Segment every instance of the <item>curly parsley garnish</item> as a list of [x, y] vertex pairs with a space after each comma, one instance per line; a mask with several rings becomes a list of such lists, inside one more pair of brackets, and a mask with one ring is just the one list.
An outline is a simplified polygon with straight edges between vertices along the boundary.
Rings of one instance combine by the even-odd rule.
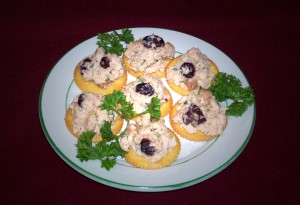
[[[116, 163], [117, 156], [124, 158], [126, 153], [120, 146], [119, 142], [119, 138], [125, 134], [126, 128], [118, 135], [114, 135], [111, 129], [112, 123], [108, 121], [104, 121], [104, 123], [100, 130], [102, 140], [98, 143], [94, 145], [92, 142], [92, 138], [96, 133], [91, 131], [87, 131], [82, 133], [76, 145], [77, 147], [77, 157], [81, 162], [91, 160], [101, 160], [101, 167], [109, 171]], [[100, 108], [100, 109], [109, 111], [114, 111], [127, 122], [126, 127], [131, 119], [135, 117], [140, 116], [144, 114], [149, 113], [152, 120], [159, 119], [161, 115], [160, 108], [160, 101], [157, 96], [152, 98], [151, 102], [148, 106], [147, 110], [141, 113], [135, 113], [133, 108], [133, 104], [126, 101], [126, 96], [123, 92], [114, 90], [113, 94], [106, 95]]]
[[116, 163], [116, 159], [119, 155], [123, 159], [126, 153], [125, 151], [121, 149], [117, 136], [113, 135], [113, 133], [108, 131], [111, 126], [110, 122], [106, 121], [105, 121], [104, 125], [101, 129], [102, 136], [102, 140], [98, 143], [94, 145], [92, 142], [92, 139], [96, 133], [91, 131], [87, 131], [82, 133], [76, 145], [77, 147], [77, 154], [76, 156], [81, 162], [91, 160], [100, 160], [101, 162], [101, 167], [104, 168], [109, 171]]
[[161, 104], [159, 98], [156, 96], [151, 99], [151, 103], [147, 105], [148, 107], [144, 112], [140, 113], [135, 113], [133, 108], [133, 104], [126, 101], [126, 97], [124, 93], [122, 91], [118, 91], [114, 90], [112, 94], [106, 95], [103, 101], [103, 103], [100, 107], [101, 109], [109, 111], [114, 111], [125, 120], [129, 120], [135, 117], [143, 115], [149, 113], [152, 120], [153, 119], [157, 119], [161, 117], [160, 106]]
[[244, 87], [242, 87], [242, 83], [241, 82], [238, 78], [233, 75], [222, 72], [219, 72], [211, 86], [210, 89], [218, 102], [222, 102], [228, 100], [232, 100], [232, 103], [228, 105], [226, 113], [229, 116], [242, 116], [243, 114], [248, 108], [250, 106], [254, 103], [254, 99], [255, 97], [252, 89], [250, 86]]
[[134, 37], [131, 30], [127, 28], [123, 29], [122, 28], [121, 34], [120, 34], [115, 31], [110, 32], [112, 33], [98, 33], [97, 40], [98, 38], [97, 45], [100, 47], [104, 48], [105, 52], [108, 53], [113, 53], [119, 55], [117, 56], [121, 56], [125, 49], [121, 43], [122, 42], [128, 44], [133, 41], [134, 41]]
[[111, 111], [115, 111], [118, 115], [122, 117], [123, 119], [128, 120], [132, 119], [135, 114], [134, 110], [133, 109], [133, 104], [126, 101], [126, 97], [124, 93], [123, 92], [114, 90], [112, 94], [106, 95], [100, 108], [103, 110]]
[[151, 119], [156, 120], [160, 118], [161, 117], [161, 113], [160, 108], [161, 104], [159, 98], [157, 96], [152, 98], [150, 104], [148, 104], [148, 106], [147, 110], [137, 115], [140, 116], [144, 114], [149, 113], [151, 118]]

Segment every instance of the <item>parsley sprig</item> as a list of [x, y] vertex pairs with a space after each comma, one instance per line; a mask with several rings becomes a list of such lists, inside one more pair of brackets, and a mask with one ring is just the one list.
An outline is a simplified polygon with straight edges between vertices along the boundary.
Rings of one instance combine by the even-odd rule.
[[231, 104], [228, 105], [226, 113], [229, 116], [242, 116], [243, 114], [248, 108], [250, 106], [254, 103], [254, 95], [253, 90], [250, 86], [242, 87], [242, 84], [240, 80], [235, 76], [227, 73], [221, 72], [219, 72], [211, 86], [210, 89], [218, 102], [222, 102], [228, 100], [232, 100]]
[[[87, 131], [82, 133], [76, 145], [77, 147], [77, 157], [81, 162], [91, 160], [101, 160], [101, 167], [109, 171], [113, 167], [115, 166], [117, 157], [124, 157], [126, 153], [121, 147], [119, 143], [119, 139], [125, 134], [126, 128], [118, 135], [114, 135], [112, 131], [112, 123], [108, 121], [104, 121], [104, 123], [100, 130], [102, 140], [98, 143], [94, 145], [92, 142], [92, 139], [96, 133], [91, 131]], [[161, 114], [160, 109], [160, 101], [157, 96], [152, 98], [150, 103], [145, 111], [141, 113], [135, 113], [132, 103], [126, 101], [126, 95], [121, 91], [114, 91], [114, 92], [105, 96], [103, 103], [100, 107], [100, 109], [110, 111], [114, 111], [127, 122], [126, 127], [128, 126], [130, 120], [135, 117], [143, 115], [149, 112], [151, 119], [155, 120], [160, 118]]]
[[123, 28], [120, 35], [117, 31], [113, 31], [109, 33], [98, 33], [97, 38], [98, 39], [97, 44], [100, 47], [104, 48], [104, 49], [106, 53], [114, 53], [118, 55], [119, 56], [121, 56], [125, 49], [121, 43], [122, 42], [128, 44], [133, 41], [134, 41], [134, 37], [131, 30], [127, 28], [124, 29]]
[[160, 102], [159, 98], [156, 96], [152, 98], [150, 104], [147, 105], [147, 109], [144, 112], [140, 113], [135, 113], [132, 103], [126, 101], [126, 96], [122, 91], [118, 91], [114, 90], [112, 94], [106, 95], [103, 101], [103, 103], [100, 107], [101, 109], [109, 111], [114, 111], [125, 120], [129, 120], [135, 117], [136, 117], [149, 113], [152, 120], [153, 119], [159, 119], [161, 115], [160, 108], [161, 103]]
[[118, 115], [122, 117], [123, 119], [128, 120], [132, 119], [135, 114], [135, 113], [133, 110], [133, 104], [126, 101], [126, 97], [124, 93], [123, 92], [114, 90], [112, 94], [106, 95], [100, 108], [103, 110], [111, 111], [115, 111]]
[[144, 111], [144, 112], [137, 114], [136, 115], [136, 116], [140, 116], [148, 113], [150, 114], [150, 118], [154, 120], [156, 120], [160, 118], [161, 116], [160, 108], [161, 104], [159, 98], [157, 96], [152, 98], [150, 104], [146, 105], [148, 106], [147, 110]]
[[81, 162], [91, 160], [101, 160], [101, 167], [109, 171], [116, 163], [117, 156], [124, 158], [126, 152], [121, 149], [119, 142], [118, 137], [113, 134], [111, 130], [111, 122], [105, 121], [100, 131], [102, 136], [102, 140], [98, 143], [94, 145], [92, 142], [92, 139], [96, 133], [92, 131], [87, 131], [82, 133], [76, 145], [77, 147], [77, 157]]

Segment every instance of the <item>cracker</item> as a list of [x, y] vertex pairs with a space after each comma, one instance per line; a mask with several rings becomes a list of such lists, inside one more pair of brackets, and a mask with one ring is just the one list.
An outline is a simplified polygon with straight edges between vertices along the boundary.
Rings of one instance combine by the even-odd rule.
[[172, 95], [171, 95], [169, 90], [166, 88], [165, 87], [165, 91], [170, 97], [170, 99], [166, 102], [162, 104], [160, 109], [161, 113], [161, 117], [163, 118], [169, 114], [171, 110], [173, 104]]
[[[169, 90], [166, 88], [165, 87], [165, 92], [168, 93], [169, 97], [170, 95], [170, 99], [166, 102], [162, 104], [161, 105], [160, 110], [161, 114], [161, 118], [163, 118], [168, 115], [169, 115], [170, 112], [173, 104], [172, 95], [171, 95]], [[136, 121], [139, 117], [135, 117], [131, 120], [135, 120]]]
[[107, 88], [102, 88], [97, 85], [93, 80], [88, 81], [84, 80], [83, 76], [80, 73], [79, 69], [80, 67], [78, 63], [74, 71], [74, 78], [75, 82], [79, 89], [83, 90], [82, 91], [105, 95], [113, 93], [114, 90], [118, 90], [117, 91], [121, 90], [124, 85], [126, 84], [127, 80], [127, 73], [125, 69], [123, 76], [119, 78], [112, 82], [111, 83]]
[[172, 108], [169, 117], [169, 119], [171, 127], [175, 130], [174, 131], [184, 138], [185, 138], [192, 141], [205, 141], [210, 140], [218, 136], [219, 135], [213, 136], [211, 136], [207, 135], [200, 131], [197, 132], [192, 134], [192, 133], [187, 132], [180, 124], [176, 123], [173, 121], [173, 117], [175, 116], [177, 112], [177, 108], [180, 104], [177, 102]]
[[[142, 76], [146, 73], [142, 72], [137, 72], [132, 69], [128, 61], [128, 56], [127, 58], [124, 54], [122, 60], [125, 66], [127, 71], [133, 76], [136, 77]], [[153, 76], [155, 77], [162, 78], [166, 76], [166, 72], [165, 71], [163, 72], [154, 72], [149, 74]], [[168, 64], [171, 60], [169, 59], [165, 59], [166, 64]]]
[[[71, 134], [77, 138], [81, 137], [80, 136], [80, 134], [76, 133], [73, 132], [73, 124], [72, 111], [69, 107], [66, 112], [65, 118], [65, 122], [68, 129], [71, 133]], [[112, 123], [112, 127], [114, 127], [114, 129], [112, 131], [114, 135], [118, 134], [122, 128], [123, 124], [123, 120], [124, 119], [120, 118], [119, 119]], [[101, 135], [97, 135], [99, 136], [94, 136], [92, 140], [93, 143], [97, 143], [101, 141], [102, 139]]]
[[[190, 94], [193, 90], [189, 90], [182, 88], [179, 86], [175, 84], [167, 79], [166, 80], [166, 81], [171, 89], [177, 93], [183, 96]], [[219, 70], [215, 63], [212, 60], [208, 59], [210, 63], [210, 68], [209, 68], [212, 73], [216, 75], [218, 74]], [[167, 70], [171, 68], [180, 60], [181, 56], [177, 56], [177, 57], [170, 61], [166, 68], [166, 72], [167, 74]]]
[[181, 146], [180, 142], [178, 138], [174, 132], [169, 129], [168, 130], [173, 138], [174, 136], [176, 140], [176, 145], [169, 153], [160, 160], [156, 162], [152, 162], [145, 158], [145, 157], [137, 155], [136, 153], [131, 150], [130, 149], [126, 155], [125, 154], [125, 159], [126, 161], [134, 166], [139, 168], [151, 170], [156, 169], [160, 169], [168, 166], [174, 162], [177, 158], [180, 152]]

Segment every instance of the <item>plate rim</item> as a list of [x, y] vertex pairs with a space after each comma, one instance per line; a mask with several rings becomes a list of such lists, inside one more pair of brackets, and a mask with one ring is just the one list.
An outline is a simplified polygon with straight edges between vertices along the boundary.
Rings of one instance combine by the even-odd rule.
[[[58, 63], [68, 54], [74, 49], [80, 45], [93, 38], [96, 36], [92, 36], [74, 46], [62, 55], [55, 63], [47, 74], [44, 80], [40, 91], [38, 108], [40, 124], [48, 142], [60, 158], [75, 170], [81, 174], [97, 182], [108, 186], [125, 190], [143, 192], [148, 192], [169, 191], [183, 188], [191, 186], [197, 184], [206, 180], [214, 176], [219, 173], [230, 165], [243, 151], [249, 142], [253, 132], [255, 126], [256, 118], [256, 100], [254, 100], [253, 107], [253, 117], [251, 127], [246, 138], [239, 148], [227, 161], [223, 163], [212, 171], [203, 175], [188, 181], [173, 184], [156, 186], [143, 186], [126, 184], [110, 180], [93, 174], [81, 167], [76, 164], [70, 159], [58, 148], [48, 132], [47, 128], [44, 121], [42, 109], [42, 103], [43, 99], [44, 89], [49, 77]], [[203, 40], [198, 37], [182, 32], [174, 30], [162, 28], [146, 27], [134, 27], [128, 29], [157, 29], [164, 30], [170, 32], [175, 32], [183, 34], [200, 40], [208, 44], [221, 52], [235, 64], [242, 74], [248, 84], [250, 85], [249, 81], [241, 68], [227, 55], [219, 49], [213, 45]]]

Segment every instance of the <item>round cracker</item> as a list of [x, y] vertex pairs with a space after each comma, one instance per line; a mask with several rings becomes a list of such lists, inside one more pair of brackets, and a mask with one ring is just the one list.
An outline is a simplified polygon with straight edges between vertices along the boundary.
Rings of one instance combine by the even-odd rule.
[[[77, 138], [81, 137], [80, 136], [80, 134], [76, 133], [73, 132], [73, 122], [72, 111], [69, 107], [66, 112], [65, 118], [65, 122], [68, 129], [71, 133], [71, 134]], [[123, 124], [123, 120], [124, 119], [120, 118], [119, 119], [115, 121], [112, 123], [112, 127], [114, 127], [114, 129], [112, 131], [114, 135], [118, 134], [122, 128]], [[94, 136], [92, 140], [93, 143], [97, 143], [101, 141], [102, 140], [102, 136], [100, 135], [96, 136]]]
[[180, 124], [174, 122], [173, 119], [177, 112], [177, 108], [180, 104], [178, 101], [172, 108], [169, 117], [169, 119], [171, 127], [173, 128], [175, 132], [179, 134], [181, 136], [189, 140], [194, 141], [207, 141], [212, 139], [218, 136], [219, 135], [214, 136], [210, 136], [203, 133], [204, 132], [199, 131], [195, 133], [190, 133], [185, 130]]
[[[175, 84], [167, 79], [166, 80], [170, 88], [177, 93], [183, 96], [190, 94], [193, 90], [188, 90], [181, 87]], [[210, 63], [210, 67], [209, 68], [211, 72], [215, 75], [217, 75], [219, 71], [218, 67], [217, 66], [212, 60], [208, 59]], [[170, 61], [168, 65], [166, 67], [166, 74], [169, 68], [170, 69], [180, 60], [181, 56], [177, 56], [177, 57]]]
[[[128, 61], [128, 57], [124, 55], [123, 56], [122, 60], [124, 65], [125, 65], [125, 67], [129, 74], [130, 73], [132, 76], [137, 77], [142, 76], [147, 73], [143, 72], [137, 72], [132, 69], [130, 63]], [[149, 74], [155, 77], [162, 78], [166, 76], [166, 74], [165, 70], [162, 72], [154, 72]], [[171, 60], [169, 59], [164, 59], [167, 65]]]
[[119, 78], [112, 82], [111, 83], [107, 88], [102, 88], [97, 85], [93, 80], [87, 81], [86, 81], [80, 73], [80, 67], [78, 63], [74, 71], [74, 78], [75, 82], [79, 89], [83, 90], [82, 91], [105, 95], [113, 93], [114, 90], [118, 90], [117, 91], [121, 90], [124, 85], [126, 84], [127, 80], [127, 73], [125, 69], [124, 72], [123, 76]]
[[166, 102], [163, 103], [160, 108], [161, 113], [161, 117], [163, 118], [169, 114], [171, 110], [173, 104], [172, 95], [171, 95], [169, 90], [166, 88], [164, 89], [166, 93], [170, 96], [170, 99]]
[[180, 142], [178, 138], [174, 132], [169, 129], [168, 130], [173, 138], [174, 136], [176, 140], [176, 145], [169, 153], [160, 160], [155, 162], [152, 162], [147, 159], [144, 157], [136, 154], [134, 151], [130, 150], [129, 150], [125, 156], [126, 161], [134, 166], [139, 168], [151, 170], [156, 169], [160, 169], [168, 166], [174, 162], [177, 158], [180, 152], [181, 146]]

